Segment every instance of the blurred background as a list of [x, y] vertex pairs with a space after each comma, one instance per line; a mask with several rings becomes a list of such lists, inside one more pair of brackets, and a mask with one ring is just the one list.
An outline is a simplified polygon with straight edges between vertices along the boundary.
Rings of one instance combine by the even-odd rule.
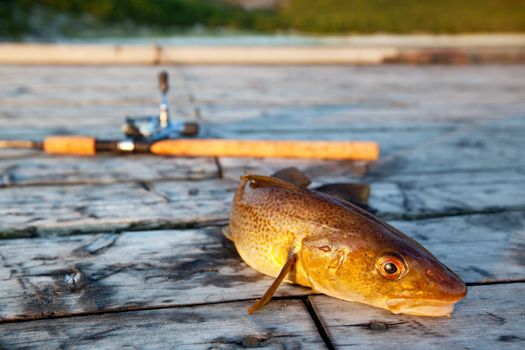
[[290, 35], [305, 34], [314, 36], [383, 33], [410, 34], [426, 33], [443, 34], [472, 33], [513, 33], [525, 31], [525, 0], [437, 0], [431, 1], [409, 0], [353, 0], [349, 1], [327, 0], [312, 1], [308, 0], [123, 0], [2, 0], [0, 4], [0, 39], [4, 41], [57, 41], [71, 39], [92, 39], [106, 37], [122, 38], [185, 35], [201, 36], [252, 35]]

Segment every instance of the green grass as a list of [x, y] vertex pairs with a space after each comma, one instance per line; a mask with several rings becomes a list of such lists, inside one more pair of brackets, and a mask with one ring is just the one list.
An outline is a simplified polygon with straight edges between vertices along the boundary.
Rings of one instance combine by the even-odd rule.
[[525, 32], [525, 0], [346, 0], [290, 0], [287, 6], [275, 10], [250, 11], [215, 0], [1, 0], [0, 5], [0, 38], [20, 38], [27, 35], [34, 37], [81, 36], [87, 32], [105, 34], [116, 28], [124, 35], [135, 35], [141, 28], [168, 33], [198, 26], [210, 29], [220, 28], [271, 33], [277, 31], [294, 31], [313, 34], [382, 33], [467, 33], [490, 32]]
[[493, 32], [525, 32], [525, 1], [521, 0], [433, 0], [429, 1], [421, 0], [353, 0], [349, 1], [327, 0], [309, 1], [297, 0], [291, 2], [291, 5], [280, 13], [284, 23], [300, 31], [326, 33], [347, 33], [351, 32], [364, 33], [382, 32], [397, 33], [415, 33], [419, 32], [436, 33]]

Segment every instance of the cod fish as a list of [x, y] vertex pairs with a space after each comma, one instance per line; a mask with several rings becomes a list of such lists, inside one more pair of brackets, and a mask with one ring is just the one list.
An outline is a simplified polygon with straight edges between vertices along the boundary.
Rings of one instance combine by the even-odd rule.
[[228, 226], [223, 233], [233, 242], [240, 256], [250, 267], [266, 275], [276, 278], [263, 297], [248, 309], [248, 313], [253, 313], [268, 303], [282, 281], [309, 287], [315, 291], [344, 300], [362, 303], [388, 310], [395, 314], [405, 314], [425, 316], [450, 316], [456, 303], [465, 297], [467, 290], [465, 283], [454, 273], [417, 242], [373, 215], [346, 201], [272, 177], [256, 175], [244, 175], [235, 194]]

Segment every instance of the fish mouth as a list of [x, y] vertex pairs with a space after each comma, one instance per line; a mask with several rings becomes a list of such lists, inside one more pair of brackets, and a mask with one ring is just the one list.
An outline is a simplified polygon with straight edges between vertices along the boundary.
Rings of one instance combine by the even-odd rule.
[[454, 309], [455, 305], [459, 300], [453, 301], [448, 301], [429, 299], [390, 299], [385, 303], [390, 311], [395, 314], [404, 314], [420, 316], [439, 317], [450, 317]]

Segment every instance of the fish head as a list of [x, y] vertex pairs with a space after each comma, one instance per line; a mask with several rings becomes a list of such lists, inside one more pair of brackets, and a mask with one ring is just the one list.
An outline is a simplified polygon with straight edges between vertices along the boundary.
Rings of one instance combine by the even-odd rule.
[[398, 231], [390, 231], [382, 228], [371, 233], [355, 234], [328, 234], [306, 237], [303, 242], [300, 258], [301, 264], [307, 275], [313, 288], [323, 293], [347, 300], [359, 302], [386, 309], [396, 314], [407, 314], [425, 316], [450, 316], [456, 303], [465, 297], [467, 290], [465, 283], [454, 273], [417, 242]]

